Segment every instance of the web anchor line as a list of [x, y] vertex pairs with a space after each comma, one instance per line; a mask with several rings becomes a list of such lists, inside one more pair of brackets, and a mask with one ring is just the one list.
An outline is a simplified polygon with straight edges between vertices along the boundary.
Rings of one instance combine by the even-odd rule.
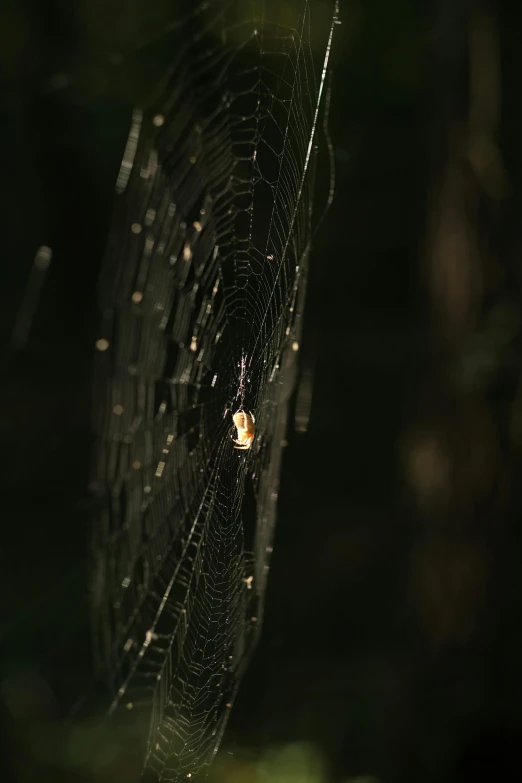
[[[285, 243], [281, 261], [278, 268], [277, 276], [272, 288], [269, 299], [270, 304], [280, 275], [292, 235], [293, 229], [299, 206], [307, 173], [314, 140], [317, 122], [325, 80], [328, 72], [328, 66], [333, 38], [334, 27], [339, 23], [339, 5], [338, 0], [336, 0], [334, 15], [332, 19], [320, 81], [315, 112], [302, 175], [298, 193], [292, 216], [290, 228]], [[251, 351], [250, 365], [258, 342], [261, 336], [263, 327], [269, 310], [267, 305], [265, 311], [265, 315], [259, 329], [259, 333], [256, 341]], [[304, 251], [304, 256], [309, 250], [309, 242]]]

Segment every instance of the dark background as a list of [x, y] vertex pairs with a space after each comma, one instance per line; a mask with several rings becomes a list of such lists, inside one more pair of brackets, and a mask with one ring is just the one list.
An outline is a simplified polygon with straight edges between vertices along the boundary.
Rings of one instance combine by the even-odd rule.
[[[364, 779], [386, 783], [516, 779], [522, 738], [520, 469], [522, 444], [521, 328], [522, 204], [521, 20], [504, 3], [396, 0], [369, 3], [344, 1], [334, 39], [330, 131], [335, 150], [336, 198], [315, 240], [303, 352], [306, 371], [315, 371], [308, 432], [289, 431], [281, 487], [279, 517], [261, 642], [244, 682], [210, 780], [239, 783], [264, 779], [319, 783]], [[54, 728], [81, 667], [89, 661], [85, 552], [90, 503], [86, 485], [89, 472], [91, 359], [96, 325], [95, 288], [111, 215], [113, 190], [133, 104], [150, 79], [148, 64], [130, 57], [143, 41], [161, 32], [175, 16], [174, 4], [165, 0], [102, 3], [88, 0], [77, 3], [8, 2], [0, 20], [0, 50], [6, 77], [2, 124], [4, 229], [0, 324], [11, 335], [37, 246], [49, 245], [54, 253], [27, 344], [4, 349], [0, 406], [2, 478], [0, 566], [1, 570], [3, 766], [14, 780], [90, 781], [88, 727], [65, 751]], [[134, 780], [122, 759], [97, 780]]]

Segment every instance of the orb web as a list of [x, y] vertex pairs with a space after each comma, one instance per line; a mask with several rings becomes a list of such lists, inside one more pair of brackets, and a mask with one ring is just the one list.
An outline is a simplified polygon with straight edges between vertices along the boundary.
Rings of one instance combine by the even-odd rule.
[[[308, 259], [314, 221], [312, 208], [321, 98], [337, 11], [332, 3], [321, 38], [308, 1], [298, 5], [217, 1], [193, 5], [174, 27], [173, 65], [147, 106], [135, 109], [116, 187], [116, 207], [99, 289], [101, 320], [96, 342], [94, 483], [100, 502], [92, 539], [92, 607], [97, 669], [107, 691], [111, 720], [129, 714], [149, 725], [143, 753], [146, 779], [175, 781], [196, 776], [216, 752], [243, 673], [259, 633], [273, 534], [288, 400], [294, 387]], [[254, 413], [257, 433], [249, 450], [234, 450], [232, 416], [239, 408]]]

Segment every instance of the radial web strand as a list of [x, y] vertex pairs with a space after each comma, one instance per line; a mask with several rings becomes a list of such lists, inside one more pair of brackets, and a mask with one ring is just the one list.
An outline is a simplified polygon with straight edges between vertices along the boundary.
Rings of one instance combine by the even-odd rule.
[[[92, 599], [97, 668], [108, 697], [109, 721], [133, 721], [149, 726], [143, 749], [145, 780], [192, 780], [215, 755], [242, 675], [259, 633], [272, 542], [288, 399], [293, 391], [313, 220], [312, 209], [321, 98], [335, 18], [335, 4], [322, 3], [315, 21], [313, 4], [302, 0], [294, 4], [218, 1], [187, 5], [188, 11], [171, 31], [173, 62], [167, 77], [147, 106], [135, 109], [116, 188], [116, 208], [99, 290], [101, 316], [95, 366], [95, 482], [101, 511], [94, 521]], [[257, 433], [249, 450], [234, 450], [232, 415], [240, 408], [255, 415]]]

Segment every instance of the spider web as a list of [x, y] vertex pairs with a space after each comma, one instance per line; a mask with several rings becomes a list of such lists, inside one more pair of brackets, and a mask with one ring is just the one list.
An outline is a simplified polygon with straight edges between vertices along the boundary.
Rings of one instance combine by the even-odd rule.
[[[95, 365], [95, 486], [102, 510], [94, 521], [92, 599], [97, 666], [109, 695], [111, 718], [148, 724], [148, 735], [143, 749], [145, 779], [175, 781], [196, 776], [217, 750], [241, 677], [258, 637], [273, 536], [288, 401], [294, 387], [310, 244], [318, 120], [336, 10], [330, 3], [323, 36], [311, 25], [311, 6], [243, 2], [205, 2], [192, 8], [169, 32], [176, 57], [163, 84], [145, 108], [136, 108], [116, 186], [117, 203], [99, 290], [101, 317]], [[250, 450], [234, 450], [232, 414], [240, 408], [255, 414], [256, 435]]]

